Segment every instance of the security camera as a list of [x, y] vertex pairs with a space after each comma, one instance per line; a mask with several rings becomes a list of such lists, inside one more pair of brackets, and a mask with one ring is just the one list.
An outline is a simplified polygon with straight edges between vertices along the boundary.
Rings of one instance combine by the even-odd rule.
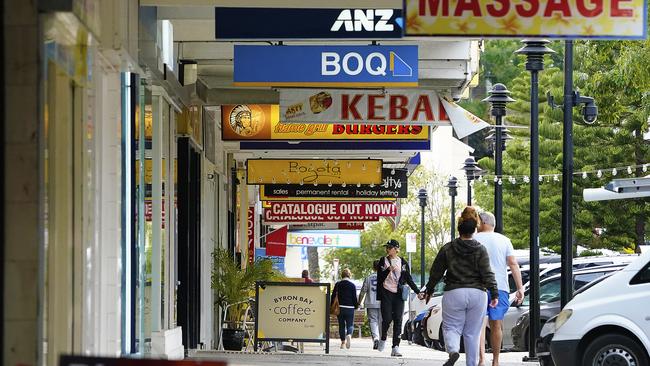
[[580, 96], [579, 92], [575, 92], [574, 101], [574, 105], [582, 104], [582, 109], [583, 121], [587, 124], [593, 124], [597, 119], [598, 113], [598, 109], [594, 99], [591, 97]]

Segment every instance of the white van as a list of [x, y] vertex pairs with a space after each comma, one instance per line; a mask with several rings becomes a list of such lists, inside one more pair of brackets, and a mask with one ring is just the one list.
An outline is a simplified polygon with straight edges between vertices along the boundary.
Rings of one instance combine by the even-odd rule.
[[646, 251], [634, 261], [619, 272], [592, 287], [568, 303], [555, 319], [555, 332], [550, 345], [553, 360], [556, 366], [595, 365], [632, 365], [641, 366], [650, 365], [650, 251]]

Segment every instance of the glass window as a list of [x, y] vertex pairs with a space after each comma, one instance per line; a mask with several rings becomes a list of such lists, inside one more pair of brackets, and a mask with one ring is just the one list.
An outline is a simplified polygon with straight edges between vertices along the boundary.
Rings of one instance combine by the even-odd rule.
[[[560, 288], [561, 284], [559, 279], [554, 279], [556, 280], [548, 281], [540, 285], [540, 303], [548, 303], [560, 300]], [[527, 291], [521, 306], [530, 306], [529, 291]]]
[[593, 273], [578, 274], [574, 276], [574, 291], [579, 289], [591, 282], [603, 276], [607, 273], [603, 272], [595, 272]]
[[630, 285], [635, 285], [639, 284], [650, 283], [650, 263], [648, 263], [636, 274], [630, 282]]

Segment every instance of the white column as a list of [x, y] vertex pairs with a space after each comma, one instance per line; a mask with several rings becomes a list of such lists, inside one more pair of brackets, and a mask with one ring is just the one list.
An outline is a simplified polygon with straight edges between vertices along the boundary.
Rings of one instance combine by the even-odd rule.
[[162, 188], [163, 184], [162, 180], [163, 158], [163, 125], [165, 122], [163, 116], [163, 110], [166, 104], [161, 96], [154, 94], [152, 100], [152, 195], [152, 255], [151, 259], [152, 267], [151, 317], [151, 331], [154, 332], [161, 330], [161, 299], [162, 295], [161, 282], [162, 252]]

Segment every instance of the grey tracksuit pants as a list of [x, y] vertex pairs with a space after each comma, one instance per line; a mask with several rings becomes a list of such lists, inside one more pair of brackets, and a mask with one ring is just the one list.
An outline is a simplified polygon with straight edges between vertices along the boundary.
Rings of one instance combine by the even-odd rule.
[[461, 288], [444, 292], [442, 302], [443, 330], [443, 334], [447, 352], [459, 352], [460, 346], [460, 337], [463, 336], [466, 359], [466, 366], [477, 366], [479, 358], [479, 345], [481, 329], [486, 312], [487, 304], [487, 293], [481, 290], [472, 288]]
[[380, 340], [380, 333], [382, 321], [381, 316], [381, 308], [366, 308], [372, 339], [375, 340]]

